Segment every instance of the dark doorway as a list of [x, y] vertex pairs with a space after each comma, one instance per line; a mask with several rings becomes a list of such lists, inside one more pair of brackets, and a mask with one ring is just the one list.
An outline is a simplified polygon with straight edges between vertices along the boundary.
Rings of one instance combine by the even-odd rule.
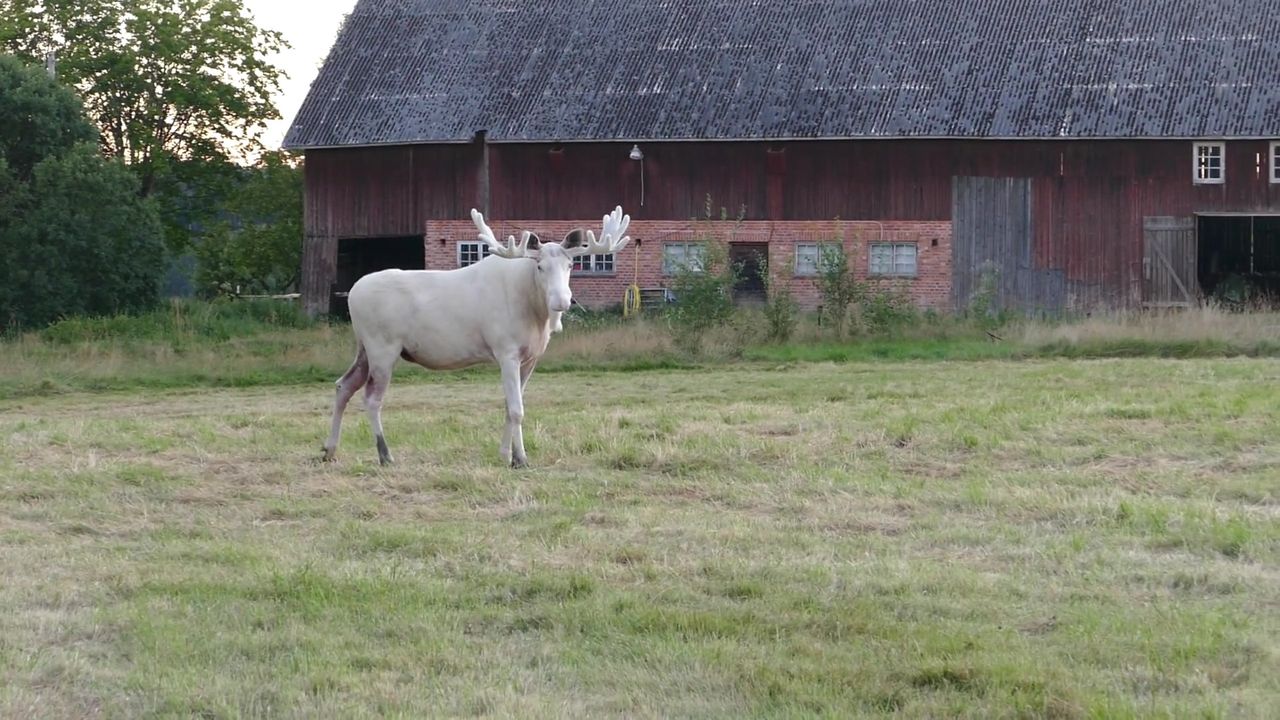
[[1242, 215], [1228, 216], [1202, 215], [1197, 218], [1197, 234], [1198, 244], [1197, 275], [1201, 287], [1207, 297], [1232, 305], [1255, 303], [1274, 303], [1280, 300], [1280, 216], [1262, 216]]
[[738, 270], [738, 277], [734, 287], [734, 302], [764, 302], [767, 294], [765, 279], [768, 269], [768, 243], [730, 243], [729, 260]]
[[336, 279], [333, 289], [334, 295], [331, 302], [331, 313], [340, 317], [348, 317], [346, 294], [358, 279], [367, 274], [385, 269], [425, 269], [425, 251], [422, 236], [410, 237], [358, 238], [339, 239], [336, 267]]

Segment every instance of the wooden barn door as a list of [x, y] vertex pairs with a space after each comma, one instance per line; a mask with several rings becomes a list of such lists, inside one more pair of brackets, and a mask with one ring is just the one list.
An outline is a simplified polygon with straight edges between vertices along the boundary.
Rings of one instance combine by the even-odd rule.
[[1198, 303], [1199, 292], [1197, 278], [1197, 248], [1194, 219], [1158, 216], [1144, 218], [1143, 307], [1153, 308], [1170, 307], [1191, 307]]
[[1010, 311], [1028, 314], [1052, 314], [1060, 312], [1066, 305], [1065, 274], [1059, 270], [1036, 268], [1034, 261], [1034, 228], [1032, 180], [1028, 178], [954, 177], [953, 181], [952, 300], [955, 308]]

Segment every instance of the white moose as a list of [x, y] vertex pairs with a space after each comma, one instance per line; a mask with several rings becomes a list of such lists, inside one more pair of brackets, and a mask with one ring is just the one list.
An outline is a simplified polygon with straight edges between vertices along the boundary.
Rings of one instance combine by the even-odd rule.
[[356, 361], [338, 381], [330, 434], [323, 447], [325, 461], [333, 460], [340, 438], [343, 413], [351, 397], [362, 386], [381, 464], [392, 463], [381, 422], [381, 406], [398, 357], [434, 370], [457, 369], [491, 361], [499, 364], [506, 403], [507, 419], [500, 446], [501, 458], [517, 469], [527, 464], [522, 431], [524, 387], [548, 344], [551, 331], [559, 329], [560, 315], [570, 307], [572, 296], [569, 281], [575, 256], [617, 253], [631, 240], [624, 234], [631, 220], [619, 207], [604, 217], [599, 241], [589, 229], [584, 246], [581, 232], [570, 233], [562, 243], [540, 243], [529, 231], [523, 231], [519, 243], [510, 235], [505, 246], [499, 243], [481, 213], [472, 209], [471, 218], [492, 255], [467, 267], [447, 271], [390, 269], [369, 274], [356, 281], [347, 298], [357, 345]]

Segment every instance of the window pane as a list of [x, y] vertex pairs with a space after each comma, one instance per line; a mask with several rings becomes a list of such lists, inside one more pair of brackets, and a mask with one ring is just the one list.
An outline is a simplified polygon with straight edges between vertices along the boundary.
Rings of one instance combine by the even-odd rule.
[[487, 244], [475, 242], [461, 242], [458, 246], [458, 261], [459, 267], [465, 267], [475, 263], [491, 254]]
[[1195, 148], [1196, 156], [1195, 179], [1202, 181], [1223, 181], [1224, 146], [1220, 144], [1197, 144]]
[[598, 254], [594, 255], [580, 256], [575, 258], [573, 269], [576, 271], [594, 273], [603, 273], [612, 272], [614, 268], [614, 254]]
[[817, 273], [818, 263], [818, 249], [817, 245], [811, 244], [796, 244], [795, 274], [800, 275], [811, 275]]
[[892, 275], [915, 276], [917, 269], [916, 261], [917, 255], [917, 246], [913, 243], [875, 243], [870, 245], [869, 273], [875, 275]]
[[916, 275], [916, 261], [917, 249], [915, 245], [911, 244], [903, 244], [895, 246], [894, 271], [895, 274], [904, 275]]
[[683, 246], [674, 244], [665, 244], [663, 250], [663, 272], [667, 274], [674, 273], [680, 262], [683, 257]]
[[667, 274], [674, 274], [687, 265], [688, 269], [700, 272], [703, 268], [704, 249], [701, 245], [692, 243], [671, 243], [664, 245], [663, 256], [663, 272]]
[[892, 244], [876, 243], [870, 246], [869, 268], [869, 272], [873, 274], [888, 274], [892, 272], [893, 262], [892, 257]]
[[694, 271], [700, 272], [704, 269], [705, 249], [702, 245], [691, 245], [686, 247], [686, 261], [689, 265], [689, 268]]

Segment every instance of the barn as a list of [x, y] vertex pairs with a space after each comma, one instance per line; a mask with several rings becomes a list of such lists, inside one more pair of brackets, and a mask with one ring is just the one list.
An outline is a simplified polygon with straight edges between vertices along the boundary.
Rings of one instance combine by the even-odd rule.
[[357, 277], [380, 268], [454, 268], [477, 260], [484, 253], [467, 218], [471, 207], [481, 208], [500, 234], [524, 228], [554, 239], [621, 204], [633, 216], [633, 244], [617, 256], [585, 258], [575, 273], [575, 295], [584, 305], [616, 305], [630, 284], [656, 290], [669, 282], [672, 268], [696, 255], [702, 238], [717, 237], [744, 266], [738, 296], [759, 297], [766, 272], [813, 306], [815, 261], [821, 245], [839, 243], [859, 276], [907, 292], [919, 305], [941, 309], [966, 307], [980, 286], [1005, 309], [1037, 313], [1186, 306], [1235, 283], [1280, 290], [1280, 16], [1274, 0], [807, 0], [774, 3], [747, 0], [358, 0], [287, 135], [285, 148], [305, 152], [306, 181], [303, 295], [309, 313], [331, 312]]

